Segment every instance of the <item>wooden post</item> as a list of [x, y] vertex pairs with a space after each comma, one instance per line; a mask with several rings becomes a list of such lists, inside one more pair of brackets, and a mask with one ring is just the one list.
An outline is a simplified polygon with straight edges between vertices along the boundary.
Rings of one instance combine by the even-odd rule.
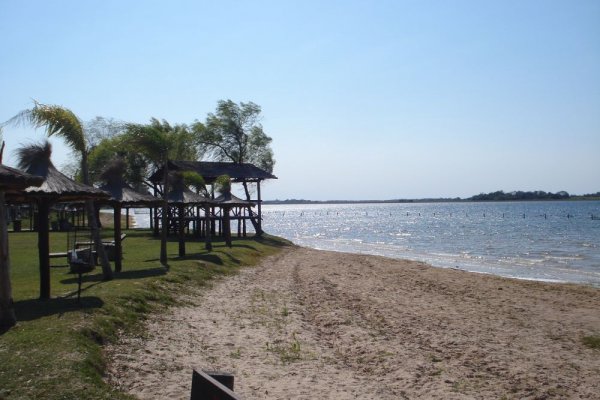
[[10, 262], [8, 242], [8, 233], [5, 208], [5, 194], [3, 190], [0, 191], [0, 331], [4, 329], [12, 327], [16, 324], [16, 316], [14, 310], [11, 281], [10, 268]]
[[40, 299], [45, 300], [50, 299], [50, 275], [49, 242], [49, 209], [50, 205], [46, 199], [42, 200], [38, 200], [38, 219], [37, 223], [38, 229], [38, 242], [39, 260], [40, 282]]
[[261, 197], [260, 180], [257, 180], [257, 192], [258, 202], [257, 206], [258, 214], [258, 222], [257, 220], [258, 229], [257, 236], [261, 236], [263, 232], [262, 229], [262, 222]]
[[129, 230], [130, 229], [129, 224], [129, 207], [126, 207], [126, 230]]
[[211, 234], [211, 207], [206, 206], [205, 211], [205, 247], [207, 251], [211, 251], [212, 249]]
[[121, 204], [115, 204], [114, 209], [114, 233], [115, 253], [115, 272], [121, 272], [122, 268], [122, 254], [121, 231]]
[[185, 256], [186, 251], [185, 246], [184, 213], [184, 205], [182, 204], [177, 206], [178, 218], [178, 227], [179, 249], [179, 256], [181, 257]]
[[226, 244], [228, 247], [232, 247], [231, 231], [230, 220], [230, 210], [227, 206], [227, 208], [223, 208], [223, 214], [222, 212], [223, 222], [223, 231], [222, 229], [223, 234]]

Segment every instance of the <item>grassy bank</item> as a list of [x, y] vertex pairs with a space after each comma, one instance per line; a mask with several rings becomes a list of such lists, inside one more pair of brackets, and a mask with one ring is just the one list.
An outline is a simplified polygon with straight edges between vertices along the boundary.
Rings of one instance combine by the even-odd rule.
[[[13, 294], [18, 322], [17, 326], [0, 335], [0, 399], [34, 399], [38, 398], [57, 399], [129, 399], [127, 395], [117, 392], [103, 382], [104, 362], [101, 345], [116, 338], [120, 331], [133, 331], [141, 329], [141, 322], [148, 313], [159, 312], [176, 303], [176, 294], [207, 284], [213, 277], [235, 273], [242, 266], [254, 265], [263, 257], [274, 253], [287, 244], [283, 239], [267, 236], [261, 239], [253, 238], [234, 240], [232, 248], [227, 248], [223, 242], [214, 242], [214, 250], [208, 253], [201, 242], [187, 242], [187, 257], [177, 258], [177, 242], [169, 242], [170, 269], [167, 273], [158, 263], [159, 241], [147, 232], [129, 231], [124, 244], [123, 271], [111, 281], [103, 282], [99, 266], [84, 278], [81, 302], [77, 302], [77, 276], [69, 273], [64, 259], [52, 259], [52, 300], [39, 302], [39, 279], [36, 234], [30, 232], [12, 233], [9, 238], [11, 255]], [[51, 236], [51, 251], [66, 251], [66, 233], [53, 232]]]

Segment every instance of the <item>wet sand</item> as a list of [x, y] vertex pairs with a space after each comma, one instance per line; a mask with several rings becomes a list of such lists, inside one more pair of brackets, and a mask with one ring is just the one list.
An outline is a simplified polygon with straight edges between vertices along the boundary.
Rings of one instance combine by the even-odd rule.
[[199, 289], [197, 295], [187, 299], [191, 304], [148, 319], [146, 338], [126, 337], [106, 350], [110, 360], [108, 382], [142, 399], [189, 399], [192, 368], [225, 371], [235, 374], [235, 392], [247, 399], [546, 399], [554, 398], [600, 399], [600, 350], [586, 347], [581, 338], [590, 335], [600, 335], [600, 290], [583, 286], [523, 281], [432, 267], [416, 262], [292, 247], [237, 275], [217, 281], [211, 288]]

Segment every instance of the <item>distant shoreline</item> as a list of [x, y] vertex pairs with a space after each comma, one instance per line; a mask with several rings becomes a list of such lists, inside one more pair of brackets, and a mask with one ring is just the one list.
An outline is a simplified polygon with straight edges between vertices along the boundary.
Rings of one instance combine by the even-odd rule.
[[500, 202], [523, 202], [542, 201], [546, 202], [559, 201], [599, 201], [600, 197], [573, 196], [565, 199], [545, 199], [541, 198], [537, 199], [518, 199], [496, 200], [480, 200], [455, 198], [419, 199], [402, 199], [380, 200], [323, 200], [325, 201], [313, 200], [294, 199], [286, 200], [267, 200], [261, 201], [263, 205], [288, 205], [331, 204], [399, 204], [422, 203], [460, 203], [475, 202], [479, 203]]

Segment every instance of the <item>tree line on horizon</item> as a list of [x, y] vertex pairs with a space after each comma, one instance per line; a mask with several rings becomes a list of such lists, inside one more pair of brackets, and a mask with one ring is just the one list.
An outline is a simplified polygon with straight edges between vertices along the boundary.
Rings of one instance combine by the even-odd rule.
[[560, 191], [555, 193], [542, 191], [519, 191], [505, 192], [503, 190], [487, 193], [480, 193], [465, 200], [472, 201], [517, 201], [540, 200], [566, 200], [574, 198], [600, 198], [600, 192], [576, 196], [571, 195], [565, 191]]
[[484, 201], [520, 201], [543, 200], [600, 200], [600, 192], [581, 195], [571, 195], [565, 191], [561, 191], [554, 193], [542, 191], [515, 191], [506, 193], [503, 191], [494, 191], [487, 194], [483, 193], [463, 199], [459, 197], [451, 198], [432, 198], [410, 199], [369, 200], [307, 200], [303, 199], [267, 200], [262, 203], [267, 204], [350, 204], [373, 203], [413, 203], [418, 202], [422, 203], [431, 202], [445, 202]]

